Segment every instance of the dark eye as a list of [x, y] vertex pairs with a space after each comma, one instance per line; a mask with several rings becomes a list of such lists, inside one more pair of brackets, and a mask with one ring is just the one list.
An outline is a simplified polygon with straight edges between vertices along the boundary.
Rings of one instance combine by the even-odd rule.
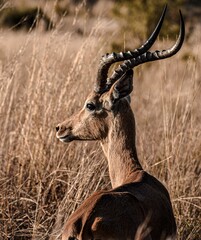
[[86, 106], [87, 109], [91, 111], [94, 111], [96, 108], [95, 104], [91, 103], [87, 103]]

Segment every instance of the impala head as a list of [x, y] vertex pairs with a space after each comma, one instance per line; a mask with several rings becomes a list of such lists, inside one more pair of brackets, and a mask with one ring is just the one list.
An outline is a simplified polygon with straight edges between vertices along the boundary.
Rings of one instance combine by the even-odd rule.
[[76, 114], [57, 126], [57, 136], [60, 140], [64, 142], [68, 142], [74, 140], [100, 140], [105, 138], [108, 134], [109, 127], [113, 118], [114, 114], [118, 112], [120, 105], [129, 106], [128, 99], [124, 97], [129, 95], [132, 91], [132, 87], [133, 71], [129, 70], [117, 81], [113, 85], [109, 90], [101, 94], [93, 91], [87, 98], [82, 109]]
[[[180, 32], [177, 40], [173, 47], [167, 50], [151, 52], [148, 51], [154, 43], [158, 35], [162, 25], [166, 11], [166, 7], [165, 7], [157, 25], [155, 29], [147, 41], [139, 48], [132, 51], [107, 54], [102, 56], [99, 67], [95, 87], [88, 97], [83, 107], [79, 112], [60, 124], [56, 128], [57, 134], [57, 138], [64, 142], [69, 142], [75, 140], [102, 140], [106, 138], [113, 123], [116, 116], [120, 116], [125, 125], [128, 119], [133, 117], [129, 102], [129, 95], [132, 91], [133, 87], [133, 68], [143, 63], [168, 58], [172, 56], [178, 52], [183, 44], [185, 32], [184, 24], [182, 15], [180, 11]], [[108, 77], [108, 72], [111, 64], [122, 61], [123, 61], [110, 77]]]

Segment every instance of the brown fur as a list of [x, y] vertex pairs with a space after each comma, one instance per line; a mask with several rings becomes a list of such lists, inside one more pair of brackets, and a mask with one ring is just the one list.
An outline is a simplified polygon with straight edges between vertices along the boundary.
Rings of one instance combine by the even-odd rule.
[[[96, 192], [83, 203], [69, 218], [64, 229], [62, 240], [78, 239], [80, 240], [91, 239], [102, 239], [106, 240], [113, 239], [160, 240], [169, 238], [175, 240], [176, 230], [176, 225], [168, 192], [164, 186], [155, 178], [144, 171], [141, 166], [138, 159], [135, 143], [135, 123], [134, 116], [129, 103], [125, 97], [125, 92], [122, 98], [121, 93], [116, 93], [115, 85], [107, 92], [103, 94], [92, 93], [87, 99], [84, 108], [77, 114], [68, 119], [57, 127], [57, 137], [61, 140], [67, 142], [74, 140], [100, 140], [104, 152], [107, 157], [110, 177], [113, 189], [109, 191]], [[122, 87], [125, 91], [125, 84], [129, 85], [127, 95], [132, 91], [132, 82], [127, 74], [118, 83], [118, 87], [121, 87], [121, 81], [123, 82]], [[87, 103], [93, 103], [96, 109], [91, 111], [87, 108]]]

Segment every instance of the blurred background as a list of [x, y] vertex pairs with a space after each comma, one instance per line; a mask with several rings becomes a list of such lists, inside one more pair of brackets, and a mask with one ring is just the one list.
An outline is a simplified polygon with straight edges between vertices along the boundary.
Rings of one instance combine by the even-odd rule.
[[132, 0], [134, 1], [126, 0], [75, 0], [18, 0], [1, 0], [0, 3], [1, 10], [0, 15], [0, 23], [1, 29], [16, 31], [25, 31], [29, 32], [35, 30], [43, 32], [50, 31], [54, 29], [61, 33], [70, 32], [75, 33], [81, 37], [83, 37], [90, 33], [92, 27], [95, 21], [99, 20], [104, 28], [105, 31], [111, 32], [118, 31], [118, 40], [112, 43], [112, 47], [117, 48], [121, 48], [122, 44], [126, 36], [126, 41], [127, 47], [129, 47], [129, 43], [133, 38], [142, 40], [147, 37], [152, 30], [165, 4], [168, 4], [170, 9], [167, 14], [165, 23], [160, 35], [162, 37], [166, 37], [173, 38], [178, 31], [178, 9], [182, 9], [186, 19], [187, 35], [187, 39], [189, 39], [191, 34], [200, 26], [200, 12], [201, 4], [199, 0], [179, 0], [171, 1], [163, 0], [159, 1], [155, 0], [151, 1], [147, 0]]
[[165, 184], [170, 194], [178, 227], [178, 240], [201, 240], [201, 187], [201, 71], [201, 59], [200, 55], [201, 41], [201, 1], [197, 0], [67, 0], [0, 0], [0, 167], [0, 240], [11, 239], [60, 239], [64, 223], [70, 214], [93, 192], [102, 189], [111, 189], [111, 184], [108, 175], [107, 162], [98, 143], [74, 142], [64, 145], [55, 138], [55, 126], [81, 108], [95, 81], [100, 58], [105, 52], [131, 50], [140, 46], [154, 29], [165, 4], [168, 4], [167, 14], [160, 34], [152, 49], [167, 49], [173, 45], [179, 32], [179, 8], [184, 16], [186, 28], [186, 39], [180, 52], [170, 59], [145, 64], [134, 69], [135, 74], [131, 105], [136, 117], [137, 127], [137, 146], [139, 158], [145, 170], [152, 174]]

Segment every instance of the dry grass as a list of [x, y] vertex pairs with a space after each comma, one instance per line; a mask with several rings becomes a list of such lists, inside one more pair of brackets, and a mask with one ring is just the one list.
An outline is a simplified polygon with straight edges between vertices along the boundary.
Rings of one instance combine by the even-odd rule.
[[[110, 188], [106, 162], [98, 143], [86, 143], [74, 142], [67, 145], [58, 142], [55, 136], [55, 125], [80, 108], [91, 87], [96, 74], [97, 65], [100, 57], [105, 51], [107, 43], [103, 44], [102, 37], [96, 26], [88, 37], [80, 39], [70, 34], [61, 35], [55, 31], [44, 35], [34, 32], [28, 35], [21, 33], [17, 34], [6, 32], [0, 34], [0, 92], [0, 131], [1, 135], [0, 150], [0, 239], [59, 239], [64, 220], [69, 216], [84, 199], [97, 189]], [[185, 240], [201, 239], [201, 230], [200, 226], [201, 216], [201, 178], [201, 99], [200, 95], [201, 87], [200, 74], [201, 59], [198, 53], [200, 47], [199, 40], [194, 40], [194, 45], [184, 46], [180, 54], [169, 60], [148, 64], [137, 69], [135, 76], [135, 89], [131, 99], [137, 122], [137, 145], [139, 157], [144, 168], [162, 181], [167, 187], [170, 193], [178, 226], [178, 239]], [[188, 56], [190, 49], [194, 53], [185, 61], [184, 55]], [[165, 42], [156, 46], [160, 47], [170, 43]]]

